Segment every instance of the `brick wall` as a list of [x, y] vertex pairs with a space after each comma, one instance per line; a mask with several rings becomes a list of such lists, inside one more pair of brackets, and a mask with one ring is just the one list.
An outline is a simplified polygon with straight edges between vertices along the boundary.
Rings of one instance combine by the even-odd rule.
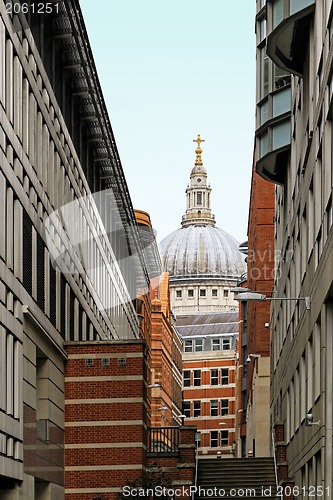
[[65, 500], [83, 500], [101, 497], [110, 499], [115, 497], [117, 491], [128, 481], [134, 480], [142, 475], [145, 463], [146, 427], [147, 422], [145, 381], [146, 345], [145, 340], [123, 342], [119, 341], [66, 344], [68, 359], [66, 369], [65, 390]]

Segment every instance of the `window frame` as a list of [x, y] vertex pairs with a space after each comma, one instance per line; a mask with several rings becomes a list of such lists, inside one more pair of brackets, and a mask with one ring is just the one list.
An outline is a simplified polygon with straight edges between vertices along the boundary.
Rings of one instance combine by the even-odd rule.
[[[229, 350], [231, 350], [231, 341], [230, 337], [225, 337], [227, 338], [222, 338], [222, 351]], [[229, 347], [225, 347], [226, 344]]]
[[196, 418], [201, 417], [201, 400], [197, 400], [193, 401], [193, 417]]
[[[201, 386], [201, 370], [197, 369], [195, 370], [193, 370], [193, 386], [195, 386], [197, 387]], [[197, 374], [195, 373], [199, 373], [199, 377], [195, 375]], [[196, 383], [196, 381], [199, 381], [199, 383]]]
[[[191, 371], [189, 370], [183, 370], [183, 387], [190, 387], [191, 385]], [[185, 373], [189, 375], [188, 377], [185, 377]], [[188, 381], [188, 384], [184, 382], [187, 381]]]
[[[194, 343], [194, 352], [203, 352], [203, 338], [196, 338], [198, 339], [193, 339]], [[197, 348], [200, 347], [202, 348]]]
[[183, 401], [183, 414], [186, 415], [187, 418], [191, 417], [191, 402], [189, 401]]
[[[227, 368], [221, 368], [220, 377], [221, 375], [221, 384], [219, 385], [229, 385], [229, 369]], [[227, 372], [227, 375], [223, 374], [223, 372]], [[225, 380], [227, 377], [227, 382], [225, 382]]]
[[193, 344], [192, 339], [184, 339], [184, 353], [194, 352], [193, 351]]
[[221, 349], [221, 337], [216, 337], [218, 338], [212, 338], [212, 351], [220, 351]]
[[210, 416], [213, 417], [218, 417], [219, 415], [219, 404], [218, 399], [213, 399], [215, 400], [210, 400]]
[[227, 430], [221, 430], [220, 433], [220, 446], [223, 447], [228, 446], [229, 444], [229, 431]]
[[[210, 385], [215, 386], [219, 385], [219, 371], [216, 367], [216, 369], [210, 369]], [[213, 371], [216, 372], [216, 376], [212, 377], [212, 373]], [[216, 384], [215, 382], [213, 383], [212, 381], [214, 377], [214, 381], [216, 378]]]
[[[218, 431], [210, 431], [210, 448], [218, 448], [219, 446], [219, 438]], [[216, 444], [212, 444], [214, 440], [215, 443], [216, 441]], [[214, 434], [214, 438], [213, 436]]]
[[229, 415], [229, 399], [225, 398], [224, 398], [220, 400], [220, 416], [224, 416]]

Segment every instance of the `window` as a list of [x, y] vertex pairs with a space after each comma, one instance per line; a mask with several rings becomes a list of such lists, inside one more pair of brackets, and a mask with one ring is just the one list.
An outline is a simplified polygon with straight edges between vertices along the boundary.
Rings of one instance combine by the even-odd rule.
[[217, 297], [218, 295], [218, 290], [216, 289], [212, 289], [212, 297]]
[[260, 22], [259, 27], [260, 25], [260, 42], [264, 40], [266, 37], [266, 19], [261, 19]]
[[223, 293], [224, 297], [228, 297], [229, 295], [229, 290], [224, 290]]
[[213, 416], [218, 416], [218, 400], [211, 400], [210, 403], [210, 415]]
[[182, 296], [182, 290], [176, 290], [176, 296], [177, 298], [181, 298]]
[[268, 57], [266, 53], [266, 47], [262, 48], [260, 53], [261, 65], [261, 73], [260, 77], [261, 87], [261, 98], [265, 97], [268, 93], [268, 89], [269, 67], [269, 61]]
[[284, 12], [284, 0], [275, 0], [273, 8], [273, 28], [274, 28], [283, 20]]
[[189, 289], [188, 292], [188, 296], [189, 298], [193, 298], [194, 296], [194, 290], [193, 289]]
[[230, 350], [231, 346], [231, 343], [230, 338], [214, 338], [216, 339], [212, 339], [212, 349], [213, 351], [220, 350]]
[[229, 432], [226, 430], [222, 430], [224, 431], [220, 431], [221, 444], [221, 448], [223, 446], [228, 446], [229, 442]]
[[216, 339], [212, 339], [212, 349], [213, 351], [220, 350], [221, 350], [221, 339], [219, 338], [214, 338]]
[[213, 385], [218, 385], [218, 369], [211, 369], [210, 372], [210, 384]]
[[225, 350], [230, 350], [231, 346], [231, 343], [229, 338], [224, 338], [226, 339], [222, 339], [222, 349]]
[[184, 352], [202, 352], [203, 350], [203, 339], [197, 339], [191, 340], [193, 339], [189, 340], [185, 340], [184, 343]]
[[199, 417], [201, 414], [201, 401], [194, 401], [193, 404], [193, 417]]
[[192, 340], [185, 340], [184, 343], [184, 352], [192, 352], [193, 348], [192, 344]]
[[202, 192], [198, 191], [200, 192], [197, 192], [197, 205], [202, 205]]
[[190, 401], [184, 401], [183, 404], [183, 414], [187, 416], [185, 417], [190, 417]]
[[221, 385], [228, 385], [229, 383], [229, 370], [227, 369], [221, 369]]
[[194, 350], [195, 352], [199, 352], [203, 351], [203, 339], [195, 339], [194, 342]]
[[22, 252], [23, 258], [23, 287], [25, 288], [29, 295], [32, 295], [32, 291], [33, 285], [32, 286], [33, 278], [33, 270], [32, 272], [33, 264], [33, 238], [32, 223], [26, 211], [24, 209], [23, 214], [23, 248]]
[[206, 289], [200, 289], [200, 297], [206, 297]]
[[222, 399], [221, 402], [221, 416], [223, 416], [228, 415], [229, 409], [229, 403], [228, 399]]
[[189, 387], [191, 385], [190, 380], [190, 370], [185, 370], [183, 373], [183, 386], [185, 387]]
[[201, 370], [194, 370], [193, 373], [193, 385], [196, 386], [200, 386], [201, 384]]
[[210, 434], [210, 447], [218, 447], [218, 431], [211, 431]]
[[[287, 72], [283, 69], [282, 69], [275, 65], [273, 65], [273, 73], [274, 71], [273, 79], [275, 87], [275, 90], [281, 88], [290, 83], [290, 74], [286, 73]], [[290, 104], [290, 97], [288, 92], [286, 95], [285, 93], [285, 100], [288, 95], [288, 101]], [[273, 115], [276, 116], [276, 114]], [[284, 95], [283, 93], [282, 96]]]

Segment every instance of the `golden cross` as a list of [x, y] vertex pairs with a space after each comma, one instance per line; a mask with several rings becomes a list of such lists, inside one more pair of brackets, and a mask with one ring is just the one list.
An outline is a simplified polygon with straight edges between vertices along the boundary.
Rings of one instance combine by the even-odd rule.
[[200, 134], [199, 133], [197, 139], [194, 139], [193, 142], [197, 142], [198, 146], [199, 149], [200, 147], [201, 142], [205, 142], [205, 140], [200, 138]]

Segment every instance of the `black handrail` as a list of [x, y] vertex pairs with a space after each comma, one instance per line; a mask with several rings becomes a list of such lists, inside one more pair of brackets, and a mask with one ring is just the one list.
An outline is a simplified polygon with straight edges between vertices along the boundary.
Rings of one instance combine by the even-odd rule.
[[178, 452], [179, 438], [179, 426], [168, 426], [166, 427], [154, 427], [148, 428], [147, 443], [147, 452], [157, 453], [161, 453]]

